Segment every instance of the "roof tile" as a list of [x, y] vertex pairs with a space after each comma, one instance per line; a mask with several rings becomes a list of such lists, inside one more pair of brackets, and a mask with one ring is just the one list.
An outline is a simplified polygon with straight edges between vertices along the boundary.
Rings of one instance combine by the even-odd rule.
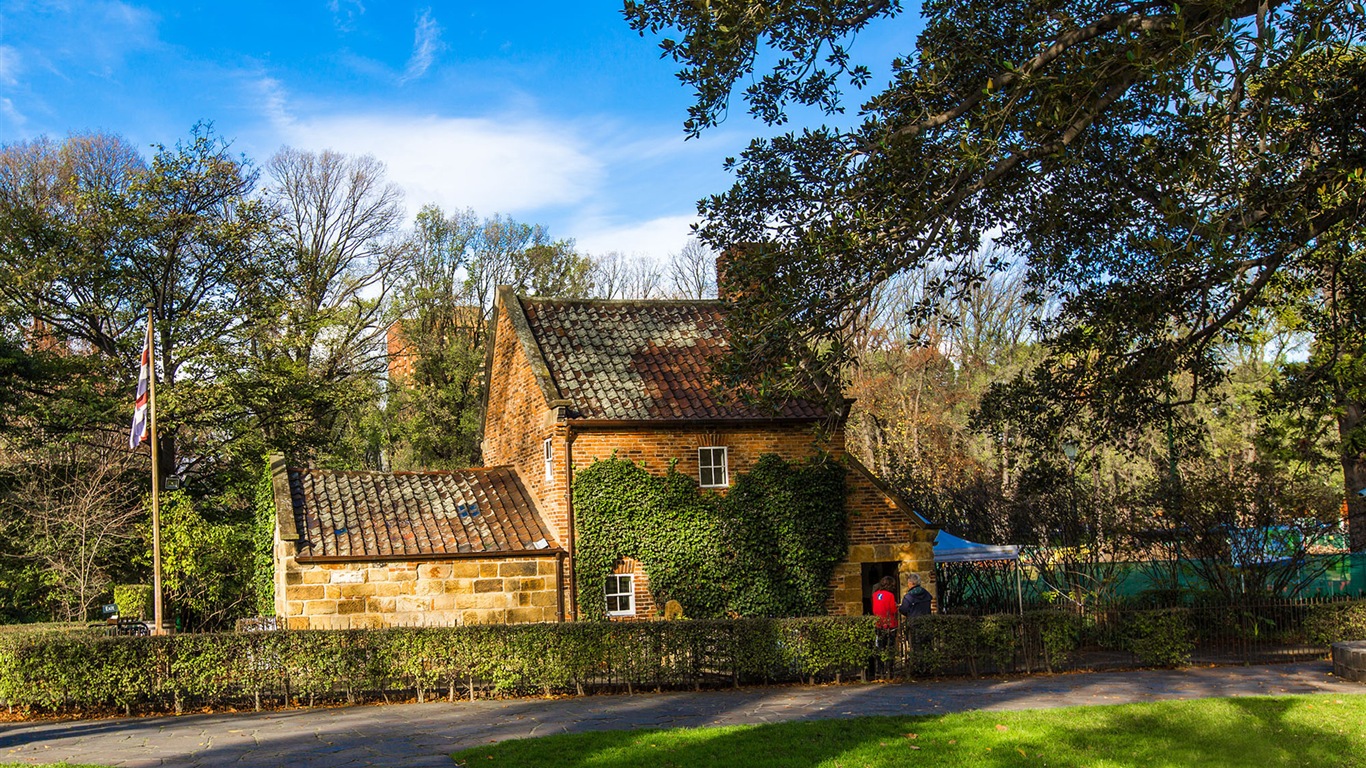
[[573, 402], [579, 418], [624, 420], [822, 418], [825, 412], [816, 402], [790, 401], [776, 412], [718, 395], [711, 372], [711, 361], [725, 350], [725, 304], [715, 301], [619, 301], [565, 300], [519, 297], [529, 324], [561, 395]]
[[289, 477], [295, 522], [302, 538], [298, 558], [303, 561], [318, 557], [382, 557], [427, 556], [461, 553], [496, 553], [533, 550], [540, 539], [555, 546], [532, 500], [512, 467], [495, 467], [446, 472], [385, 473], [379, 472], [348, 472], [312, 469], [289, 469]]

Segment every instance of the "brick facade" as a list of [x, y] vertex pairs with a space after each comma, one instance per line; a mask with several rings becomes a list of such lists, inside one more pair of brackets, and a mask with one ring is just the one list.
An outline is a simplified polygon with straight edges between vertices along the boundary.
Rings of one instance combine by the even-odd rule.
[[[862, 563], [895, 563], [903, 583], [910, 572], [920, 573], [928, 589], [934, 592], [932, 543], [936, 529], [926, 527], [919, 517], [845, 451], [843, 422], [826, 431], [817, 419], [669, 420], [654, 422], [575, 419], [571, 401], [563, 400], [517, 298], [507, 291], [500, 295], [493, 348], [489, 360], [489, 401], [484, 434], [484, 462], [515, 465], [537, 498], [543, 514], [569, 551], [572, 570], [572, 535], [568, 529], [571, 513], [564, 460], [569, 454], [575, 471], [613, 455], [638, 462], [653, 474], [664, 474], [673, 460], [679, 472], [698, 478], [698, 447], [726, 446], [730, 477], [750, 471], [762, 454], [774, 453], [789, 461], [800, 461], [822, 450], [848, 465], [846, 505], [850, 546], [848, 558], [836, 568], [826, 609], [837, 615], [863, 614]], [[637, 617], [649, 616], [648, 582], [637, 564], [625, 564], [636, 572]], [[554, 463], [552, 480], [544, 481], [543, 439], [552, 440]]]
[[[728, 419], [700, 382], [696, 359], [687, 370], [670, 367], [670, 350], [690, 348], [689, 332], [715, 346], [716, 331], [703, 326], [719, 311], [712, 302], [696, 313], [672, 303], [665, 314], [642, 320], [648, 351], [629, 360], [613, 356], [615, 327], [590, 329], [586, 341], [598, 345], [593, 366], [572, 358], [580, 346], [570, 337], [599, 314], [629, 320], [621, 305], [556, 315], [551, 305], [540, 305], [534, 330], [521, 300], [508, 289], [500, 289], [485, 367], [486, 399], [482, 448], [485, 467], [510, 466], [527, 497], [521, 503], [535, 509], [555, 551], [539, 554], [504, 547], [504, 552], [472, 553], [449, 558], [310, 560], [296, 527], [289, 483], [277, 484], [276, 609], [292, 628], [354, 628], [402, 625], [532, 622], [575, 618], [571, 473], [613, 455], [640, 463], [650, 473], [663, 475], [674, 461], [679, 472], [698, 478], [698, 448], [725, 446], [730, 480], [751, 470], [761, 455], [772, 453], [796, 462], [822, 451], [847, 465], [848, 557], [836, 567], [826, 610], [839, 616], [863, 613], [864, 563], [877, 563], [902, 575], [918, 571], [932, 592], [934, 531], [845, 450], [842, 422], [825, 431], [808, 404], [791, 409], [781, 418], [756, 418], [752, 411], [737, 411]], [[640, 409], [635, 398], [647, 398], [652, 414], [687, 406], [698, 416], [631, 420], [583, 416], [561, 390], [550, 368], [537, 334], [555, 334], [555, 365], [571, 368], [581, 395], [588, 386], [598, 409]], [[616, 573], [634, 573], [636, 619], [654, 618], [664, 607], [655, 606], [643, 568], [629, 558], [615, 565]], [[395, 375], [409, 373], [411, 364], [402, 335], [390, 330]], [[348, 527], [331, 522], [313, 536], [341, 535]], [[637, 390], [612, 391], [613, 375]], [[545, 463], [545, 441], [550, 440], [552, 460], [548, 476]], [[559, 326], [544, 326], [556, 317], [567, 321]]]
[[[519, 336], [504, 306], [500, 304], [497, 315], [493, 347], [489, 357], [487, 377], [487, 399], [482, 450], [484, 466], [509, 465], [516, 467], [528, 490], [532, 495], [557, 541], [567, 541], [567, 526], [564, 475], [564, 428], [556, 410], [549, 407], [524, 347], [525, 340]], [[544, 441], [552, 438], [554, 468], [551, 479], [547, 482], [543, 461]]]

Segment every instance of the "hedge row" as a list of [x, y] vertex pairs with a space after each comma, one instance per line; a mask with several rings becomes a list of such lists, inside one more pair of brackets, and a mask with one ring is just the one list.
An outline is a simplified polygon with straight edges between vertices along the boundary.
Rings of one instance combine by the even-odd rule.
[[[494, 695], [729, 686], [749, 683], [836, 680], [858, 677], [868, 669], [876, 635], [871, 617], [619, 623], [587, 622], [555, 624], [337, 631], [293, 631], [153, 637], [99, 637], [88, 632], [0, 633], [0, 703], [36, 711], [182, 711], [188, 708], [308, 704], [401, 696], [461, 698]], [[885, 652], [895, 672], [906, 675], [1058, 670], [1085, 664], [1084, 652], [1126, 651], [1135, 664], [1162, 666], [1188, 664], [1194, 649], [1227, 642], [1300, 645], [1321, 649], [1338, 640], [1366, 639], [1366, 600], [1266, 611], [1205, 610], [1185, 608], [1080, 615], [1052, 610], [981, 617], [936, 614], [907, 622], [899, 652]]]
[[991, 616], [939, 615], [920, 617], [906, 627], [906, 643], [902, 648], [901, 669], [908, 674], [942, 675], [968, 673], [1053, 671], [1085, 663], [1077, 657], [1084, 652], [1129, 654], [1131, 663], [1142, 666], [1179, 666], [1188, 664], [1198, 650], [1212, 657], [1247, 661], [1261, 653], [1286, 649], [1318, 653], [1337, 641], [1366, 639], [1366, 600], [1317, 604], [1279, 603], [1257, 606], [1220, 605], [1143, 610], [1098, 611], [1086, 615], [1050, 610]]
[[858, 675], [866, 665], [875, 634], [871, 618], [820, 618], [803, 619], [616, 623], [595, 622], [525, 625], [176, 635], [164, 637], [99, 637], [60, 634], [0, 641], [0, 700], [9, 706], [44, 711], [181, 711], [188, 708], [338, 701], [416, 694], [417, 698], [546, 693], [696, 687], [778, 681], [833, 679]]

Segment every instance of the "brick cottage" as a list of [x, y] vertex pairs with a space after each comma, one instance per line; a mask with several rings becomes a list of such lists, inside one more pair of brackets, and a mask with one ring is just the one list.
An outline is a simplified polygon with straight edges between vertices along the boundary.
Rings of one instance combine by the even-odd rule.
[[[844, 412], [831, 421], [819, 406], [794, 401], [776, 413], [719, 399], [710, 383], [710, 360], [725, 348], [725, 303], [717, 301], [620, 301], [529, 298], [503, 287], [497, 295], [485, 366], [484, 468], [447, 472], [349, 472], [287, 468], [278, 460], [272, 467], [278, 520], [275, 545], [276, 611], [293, 628], [350, 628], [394, 625], [499, 623], [572, 620], [579, 615], [574, 586], [575, 531], [572, 492], [573, 473], [609, 456], [634, 460], [653, 473], [664, 473], [672, 462], [702, 486], [724, 494], [735, 475], [747, 472], [767, 452], [795, 462], [822, 451], [847, 465], [848, 554], [835, 570], [825, 608], [835, 615], [862, 615], [872, 586], [882, 575], [931, 574], [934, 529], [844, 449]], [[613, 618], [651, 618], [659, 614], [640, 563], [618, 561], [602, 596]]]

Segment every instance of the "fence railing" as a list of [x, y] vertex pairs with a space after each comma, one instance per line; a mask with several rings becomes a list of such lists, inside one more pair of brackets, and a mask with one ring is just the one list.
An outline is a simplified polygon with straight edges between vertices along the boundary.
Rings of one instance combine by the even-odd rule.
[[149, 637], [108, 637], [90, 631], [0, 635], [0, 704], [43, 711], [181, 711], [200, 707], [283, 706], [383, 698], [475, 698], [479, 696], [693, 689], [758, 683], [836, 681], [862, 677], [920, 678], [941, 675], [1054, 671], [1122, 666], [1173, 666], [1199, 661], [1243, 662], [1323, 656], [1332, 641], [1366, 639], [1366, 601], [1303, 600], [1136, 609], [1071, 611], [1054, 609], [984, 616], [934, 614], [905, 622], [889, 647], [880, 643], [872, 617], [630, 622], [589, 622], [345, 631], [253, 631]]
[[1341, 598], [1263, 599], [1228, 602], [1177, 603], [1140, 608], [1129, 606], [1101, 607], [1072, 605], [1015, 614], [950, 614], [925, 617], [905, 623], [895, 667], [902, 674], [976, 674], [984, 672], [1024, 672], [1203, 663], [1249, 663], [1322, 658], [1335, 640], [1366, 638], [1366, 601]]

